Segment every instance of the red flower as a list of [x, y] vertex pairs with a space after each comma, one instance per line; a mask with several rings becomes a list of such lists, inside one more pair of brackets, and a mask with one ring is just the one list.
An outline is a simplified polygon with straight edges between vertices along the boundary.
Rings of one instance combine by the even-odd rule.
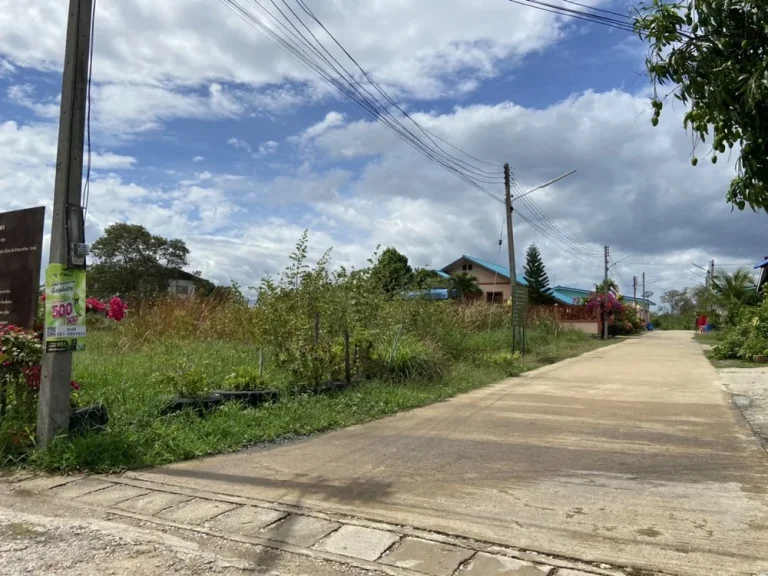
[[122, 320], [124, 317], [128, 307], [119, 297], [113, 296], [109, 303], [108, 308], [107, 317], [112, 319], [118, 322]]
[[81, 388], [79, 384], [75, 381], [73, 379], [70, 383], [71, 389], [74, 391], [79, 391]]

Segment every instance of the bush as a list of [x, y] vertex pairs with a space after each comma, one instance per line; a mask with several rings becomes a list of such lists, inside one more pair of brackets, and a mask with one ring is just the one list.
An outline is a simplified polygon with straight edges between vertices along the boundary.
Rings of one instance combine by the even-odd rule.
[[382, 339], [376, 347], [374, 353], [374, 359], [380, 367], [378, 376], [397, 380], [420, 379], [432, 380], [441, 377], [444, 373], [448, 362], [436, 346], [420, 340], [413, 335], [399, 333], [390, 339]]
[[209, 396], [212, 388], [204, 371], [197, 367], [193, 367], [185, 362], [174, 370], [154, 375], [153, 380], [153, 384], [169, 388], [179, 397], [187, 399], [201, 398]]
[[754, 355], [768, 354], [768, 300], [764, 300], [759, 307], [742, 307], [739, 313], [737, 322], [733, 325], [726, 329], [720, 341], [713, 347], [712, 352], [713, 357], [719, 359], [736, 359], [751, 360]]

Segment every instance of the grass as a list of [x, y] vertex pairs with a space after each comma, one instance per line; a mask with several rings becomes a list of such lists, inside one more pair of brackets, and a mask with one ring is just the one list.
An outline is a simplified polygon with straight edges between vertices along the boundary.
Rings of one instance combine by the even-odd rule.
[[715, 331], [714, 332], [696, 333], [694, 335], [694, 339], [698, 342], [702, 344], [713, 344], [717, 343], [720, 337], [720, 333]]
[[[88, 351], [75, 355], [75, 377], [82, 385], [80, 404], [104, 403], [109, 409], [111, 420], [105, 432], [58, 440], [45, 450], [34, 450], [25, 456], [24, 464], [41, 470], [61, 472], [85, 471], [101, 473], [153, 466], [219, 453], [234, 451], [249, 445], [320, 432], [365, 422], [446, 399], [511, 376], [601, 347], [605, 343], [578, 333], [539, 334], [533, 331], [528, 341], [533, 353], [522, 358], [509, 355], [509, 334], [501, 331], [468, 334], [452, 343], [450, 353], [452, 360], [440, 378], [391, 381], [367, 381], [347, 390], [324, 396], [308, 395], [288, 397], [272, 405], [249, 409], [237, 404], [228, 404], [203, 417], [189, 411], [163, 417], [159, 413], [174, 391], [155, 375], [183, 363], [200, 370], [213, 382], [220, 382], [239, 367], [252, 367], [258, 363], [258, 350], [251, 346], [229, 342], [188, 342], [164, 341], [114, 353], [115, 339], [110, 331], [90, 334]], [[271, 373], [268, 359], [265, 364], [268, 380], [284, 388], [288, 384], [279, 374]]]

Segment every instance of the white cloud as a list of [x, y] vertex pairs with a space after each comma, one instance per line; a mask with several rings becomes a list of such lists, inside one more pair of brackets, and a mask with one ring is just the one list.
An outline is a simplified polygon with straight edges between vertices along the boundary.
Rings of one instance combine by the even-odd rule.
[[198, 156], [200, 155], [193, 157], [192, 161], [195, 163], [198, 163], [203, 161], [206, 159], [202, 156]]
[[309, 127], [295, 139], [299, 141], [304, 142], [320, 136], [333, 128], [335, 128], [343, 125], [345, 117], [342, 113], [332, 111], [327, 113], [323, 120]]
[[247, 153], [252, 153], [252, 150], [250, 144], [238, 138], [232, 137], [227, 142], [229, 145], [238, 150], [243, 150], [249, 152]]

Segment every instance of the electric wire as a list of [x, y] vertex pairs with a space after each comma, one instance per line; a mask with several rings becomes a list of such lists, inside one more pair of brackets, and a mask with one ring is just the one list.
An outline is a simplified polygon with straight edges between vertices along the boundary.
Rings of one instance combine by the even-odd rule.
[[536, 2], [532, 0], [508, 0], [512, 3], [550, 13], [574, 19], [581, 20], [630, 33], [635, 33], [634, 26], [586, 12], [565, 8], [542, 2]]
[[87, 147], [86, 175], [82, 193], [83, 201], [83, 225], [85, 224], [90, 196], [90, 185], [92, 162], [91, 121], [91, 116], [92, 100], [91, 95], [92, 87], [93, 55], [94, 45], [96, 6], [96, 0], [93, 0], [92, 5], [89, 54], [89, 62], [87, 74], [87, 89], [86, 94], [87, 104], [86, 125]]
[[[245, 8], [238, 0], [219, 0], [228, 8], [245, 21], [304, 64], [323, 81], [343, 94], [368, 115], [413, 148], [475, 188], [499, 201], [498, 197], [488, 192], [480, 183], [494, 184], [503, 181], [496, 173], [487, 171], [455, 157], [437, 145], [432, 146], [429, 142], [435, 143], [431, 137], [427, 142], [411, 131], [376, 97], [355, 78], [322, 44], [290, 6], [283, 0], [284, 4], [315, 40], [320, 49], [304, 36], [288, 16], [274, 1], [269, 0], [286, 22], [284, 22], [257, 0], [250, 0], [250, 4], [261, 14], [261, 18]], [[327, 31], [302, 1], [304, 10]], [[354, 62], [371, 82], [370, 75]], [[275, 23], [279, 29], [273, 29], [268, 22]], [[336, 43], [354, 60], [334, 37]], [[415, 120], [408, 116], [413, 123], [421, 128]], [[460, 148], [450, 145], [466, 155]], [[381, 94], [387, 94], [379, 87]], [[389, 102], [395, 102], [387, 96]]]

